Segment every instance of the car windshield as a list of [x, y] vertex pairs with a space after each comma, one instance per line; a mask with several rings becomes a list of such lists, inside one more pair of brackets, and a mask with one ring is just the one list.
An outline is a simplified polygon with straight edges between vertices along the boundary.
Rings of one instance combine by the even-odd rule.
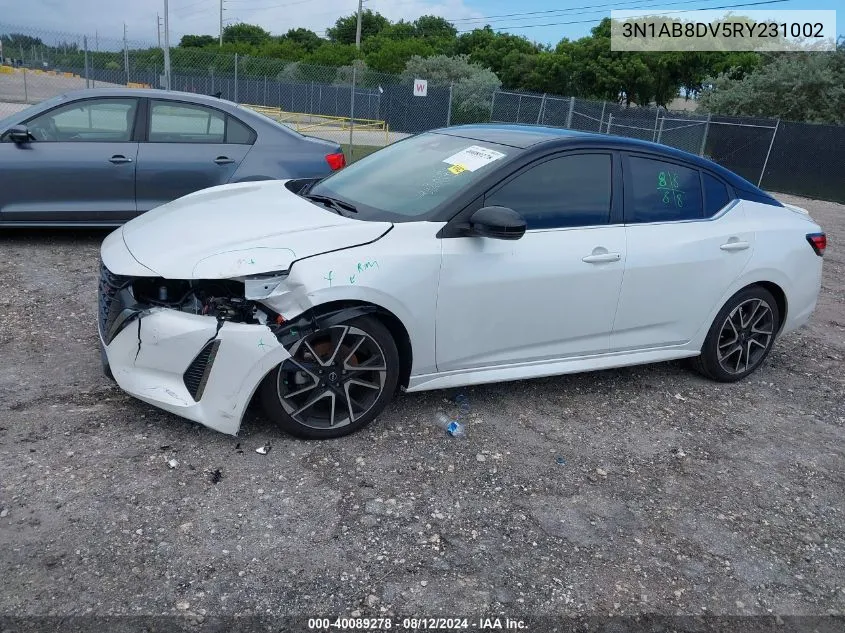
[[424, 216], [483, 176], [521, 151], [516, 148], [437, 133], [427, 133], [403, 140], [367, 156], [315, 185], [307, 194], [333, 198], [364, 210], [363, 219], [409, 220]]
[[39, 103], [20, 110], [10, 114], [0, 119], [0, 129], [3, 129], [20, 120], [25, 120], [34, 114], [60, 103], [66, 99], [65, 95], [61, 95], [42, 101]]

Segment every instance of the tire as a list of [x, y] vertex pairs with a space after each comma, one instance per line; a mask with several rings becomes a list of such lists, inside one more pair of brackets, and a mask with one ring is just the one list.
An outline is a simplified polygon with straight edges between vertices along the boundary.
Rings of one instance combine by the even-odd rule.
[[717, 315], [709, 330], [701, 351], [701, 355], [691, 360], [692, 368], [707, 377], [718, 382], [734, 382], [742, 379], [760, 367], [772, 348], [779, 327], [781, 315], [773, 295], [763, 287], [751, 286], [740, 291], [729, 299]]
[[306, 439], [328, 439], [342, 437], [363, 428], [378, 416], [394, 396], [399, 378], [400, 362], [396, 344], [386, 327], [374, 317], [365, 316], [356, 318], [342, 324], [317, 331], [295, 343], [289, 350], [291, 357], [270, 373], [261, 385], [261, 402], [267, 416], [289, 434]]

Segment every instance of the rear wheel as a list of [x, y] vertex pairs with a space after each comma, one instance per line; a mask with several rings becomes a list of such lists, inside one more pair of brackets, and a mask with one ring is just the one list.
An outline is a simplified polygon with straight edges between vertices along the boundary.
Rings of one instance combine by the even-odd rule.
[[266, 378], [261, 389], [262, 404], [268, 416], [290, 434], [307, 439], [323, 439], [339, 437], [353, 432], [370, 423], [387, 405], [396, 389], [399, 373], [399, 358], [396, 346], [389, 332], [378, 320], [371, 317], [359, 317], [346, 323], [323, 329], [299, 340], [288, 351], [292, 355]]
[[700, 356], [692, 360], [693, 367], [707, 377], [722, 382], [738, 381], [756, 370], [762, 363], [772, 348], [780, 321], [780, 316], [777, 303], [770, 292], [760, 286], [752, 286], [739, 292], [730, 299], [716, 317], [705, 340]]

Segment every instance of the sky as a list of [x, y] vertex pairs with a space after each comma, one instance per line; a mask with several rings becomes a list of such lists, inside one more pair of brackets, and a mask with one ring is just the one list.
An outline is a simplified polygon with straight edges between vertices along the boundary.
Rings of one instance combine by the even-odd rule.
[[[489, 24], [495, 29], [522, 35], [540, 43], [555, 44], [565, 37], [572, 39], [587, 35], [592, 27], [613, 9], [697, 9], [731, 7], [753, 9], [839, 9], [837, 17], [837, 34], [845, 34], [845, 5], [842, 0], [782, 0], [766, 5], [749, 6], [762, 0], [602, 0], [494, 0], [365, 0], [365, 7], [381, 13], [392, 20], [412, 20], [424, 14], [438, 15], [453, 21], [460, 32]], [[127, 38], [134, 44], [157, 42], [156, 15], [163, 15], [164, 0], [0, 0], [0, 31], [15, 27], [26, 27], [27, 34], [36, 35], [40, 33], [87, 34], [90, 40], [95, 37], [105, 46], [123, 37], [123, 24], [127, 24]], [[282, 34], [291, 28], [302, 27], [312, 29], [322, 36], [338, 17], [351, 14], [357, 7], [357, 0], [224, 0], [224, 23], [244, 22], [258, 24], [274, 34]], [[219, 25], [219, 0], [169, 0], [171, 45], [176, 45], [183, 34], [218, 34]]]

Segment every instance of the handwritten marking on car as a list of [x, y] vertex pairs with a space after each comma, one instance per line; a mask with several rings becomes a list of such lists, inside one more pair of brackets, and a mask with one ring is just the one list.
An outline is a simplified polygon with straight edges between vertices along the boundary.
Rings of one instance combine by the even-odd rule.
[[333, 271], [330, 270], [327, 275], [323, 278], [329, 282], [329, 286], [332, 287], [333, 275]]
[[359, 262], [357, 265], [357, 269], [359, 273], [360, 273], [372, 268], [379, 268], [378, 262], [374, 260], [363, 262]]

